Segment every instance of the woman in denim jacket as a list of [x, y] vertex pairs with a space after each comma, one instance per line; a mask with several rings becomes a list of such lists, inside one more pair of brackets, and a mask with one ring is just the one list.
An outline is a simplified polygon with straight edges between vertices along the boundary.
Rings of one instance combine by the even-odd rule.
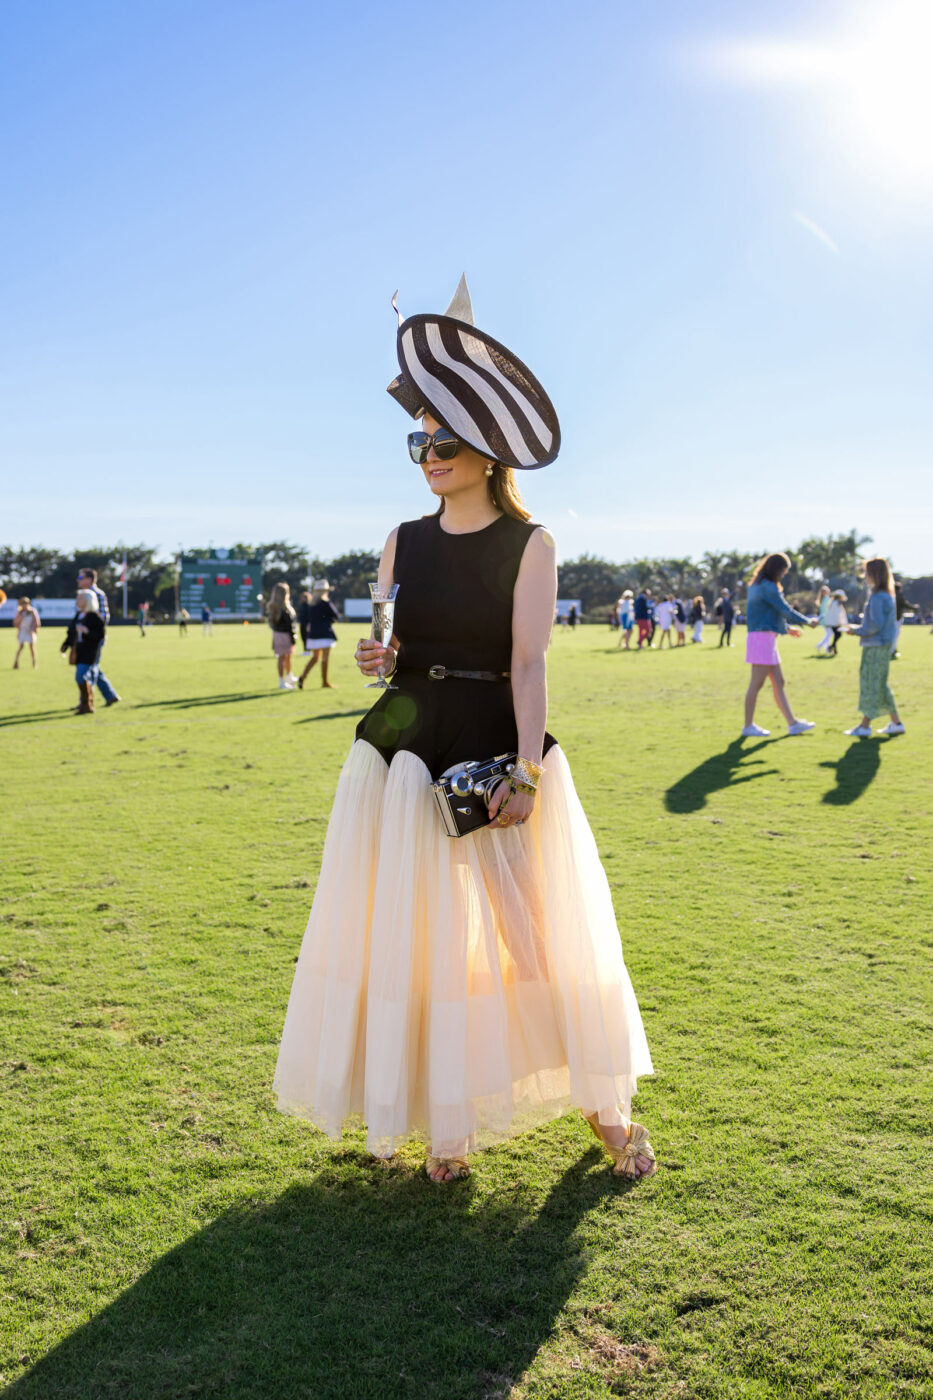
[[879, 733], [889, 735], [899, 735], [905, 732], [888, 679], [892, 650], [896, 637], [896, 609], [891, 571], [885, 558], [876, 557], [865, 562], [865, 575], [871, 589], [861, 626], [849, 625], [846, 630], [860, 637], [861, 651], [859, 705], [862, 711], [862, 721], [844, 733], [861, 739], [871, 737], [871, 720], [887, 711], [891, 722]]
[[799, 735], [815, 728], [814, 722], [795, 718], [786, 695], [777, 644], [777, 635], [786, 634], [796, 637], [800, 635], [800, 627], [788, 623], [814, 627], [816, 622], [793, 609], [785, 600], [780, 583], [790, 567], [790, 561], [784, 553], [768, 555], [759, 563], [749, 586], [746, 611], [747, 621], [746, 661], [751, 665], [751, 678], [745, 698], [745, 724], [741, 737], [767, 737], [771, 732], [754, 723], [754, 714], [758, 695], [766, 679], [770, 679], [776, 703], [787, 722], [787, 733], [791, 736]]

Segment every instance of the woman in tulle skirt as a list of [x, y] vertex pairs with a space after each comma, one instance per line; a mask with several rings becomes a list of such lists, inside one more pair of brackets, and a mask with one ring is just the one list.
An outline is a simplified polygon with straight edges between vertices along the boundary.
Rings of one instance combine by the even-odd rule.
[[[446, 314], [400, 319], [398, 346], [401, 373], [388, 390], [422, 425], [409, 436], [409, 452], [440, 505], [436, 513], [393, 529], [381, 558], [379, 583], [398, 585], [394, 634], [387, 647], [361, 639], [355, 657], [364, 676], [388, 672], [392, 685], [362, 720], [339, 779], [316, 892], [294, 978], [275, 1077], [279, 1109], [305, 1118], [336, 1139], [350, 1120], [363, 1119], [370, 1152], [387, 1158], [414, 1135], [426, 1142], [428, 1176], [439, 1183], [466, 1177], [469, 1154], [578, 1107], [611, 1155], [616, 1173], [635, 1178], [653, 1173], [656, 1160], [644, 1128], [629, 1118], [639, 1075], [653, 1072], [641, 1017], [623, 957], [607, 881], [563, 753], [546, 728], [546, 655], [556, 598], [555, 542], [523, 507], [513, 472], [553, 462], [561, 443], [556, 415], [543, 389], [517, 357], [475, 328], [464, 281]], [[431, 784], [469, 762], [517, 752], [513, 771], [490, 793], [488, 825], [459, 838], [447, 835]]]

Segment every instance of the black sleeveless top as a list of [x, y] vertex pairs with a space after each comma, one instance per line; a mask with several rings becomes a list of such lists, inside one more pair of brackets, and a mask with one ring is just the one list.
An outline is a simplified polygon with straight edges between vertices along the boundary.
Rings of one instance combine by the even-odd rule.
[[[394, 631], [400, 645], [398, 666], [392, 681], [399, 689], [385, 692], [357, 727], [356, 736], [374, 746], [389, 763], [397, 751], [410, 751], [422, 760], [434, 779], [456, 763], [485, 759], [518, 748], [511, 684], [450, 678], [433, 682], [425, 673], [434, 664], [461, 670], [507, 671], [511, 670], [513, 592], [524, 548], [537, 526], [503, 515], [483, 529], [463, 534], [446, 534], [438, 516], [434, 515], [398, 526], [393, 580], [398, 584]], [[551, 734], [545, 734], [544, 752], [557, 743]]]

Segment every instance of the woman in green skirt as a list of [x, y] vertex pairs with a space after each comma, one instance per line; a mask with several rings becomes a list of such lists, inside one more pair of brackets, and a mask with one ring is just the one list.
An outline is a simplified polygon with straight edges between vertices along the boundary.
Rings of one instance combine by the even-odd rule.
[[863, 716], [858, 725], [844, 732], [852, 737], [871, 738], [871, 721], [886, 712], [890, 715], [890, 723], [878, 733], [889, 735], [899, 735], [905, 732], [888, 679], [892, 648], [896, 633], [896, 613], [892, 575], [887, 561], [881, 557], [869, 559], [865, 565], [865, 573], [870, 591], [861, 626], [848, 625], [845, 630], [860, 637], [861, 652], [859, 705]]

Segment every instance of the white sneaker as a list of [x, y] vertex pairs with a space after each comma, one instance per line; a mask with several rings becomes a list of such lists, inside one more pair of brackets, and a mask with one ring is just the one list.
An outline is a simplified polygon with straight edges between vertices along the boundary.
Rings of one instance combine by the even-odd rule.
[[289, 688], [287, 685], [286, 679], [284, 677], [280, 677], [278, 687], [281, 691]]
[[788, 736], [797, 736], [808, 732], [812, 730], [816, 727], [814, 722], [799, 719], [792, 724], [788, 726], [787, 731]]
[[860, 724], [844, 732], [844, 734], [850, 737], [866, 738], [870, 738], [872, 732], [869, 726], [865, 726]]
[[297, 688], [297, 679], [291, 674], [289, 674], [284, 678], [286, 689], [293, 689]]
[[892, 736], [905, 733], [905, 725], [901, 722], [895, 722], [891, 721], [888, 725], [878, 731], [879, 734]]
[[761, 727], [753, 723], [744, 727], [741, 732], [741, 737], [769, 737], [771, 732], [766, 729]]

